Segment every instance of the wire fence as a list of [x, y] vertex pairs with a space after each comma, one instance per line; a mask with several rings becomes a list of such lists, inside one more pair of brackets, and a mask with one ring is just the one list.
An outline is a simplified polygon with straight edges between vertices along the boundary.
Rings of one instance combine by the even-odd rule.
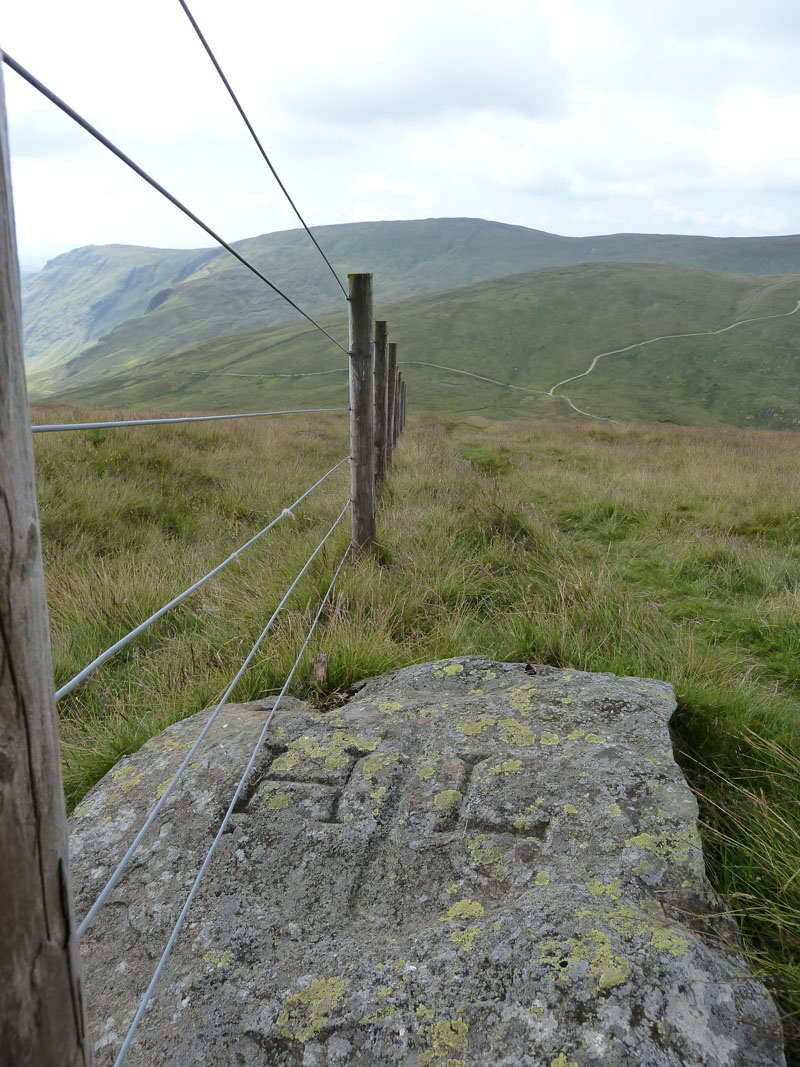
[[[258, 740], [243, 771], [211, 845], [199, 869], [115, 1061], [115, 1067], [122, 1065], [194, 898], [243, 789], [274, 716], [293, 681], [348, 556], [371, 545], [375, 537], [375, 481], [384, 476], [405, 418], [405, 387], [396, 371], [396, 345], [389, 345], [386, 322], [373, 322], [372, 275], [350, 275], [349, 294], [309, 229], [272, 164], [234, 92], [184, 0], [179, 1], [273, 175], [347, 299], [350, 328], [350, 346], [346, 348], [263, 273], [147, 173], [126, 154], [7, 53], [1, 53], [5, 63], [191, 219], [349, 357], [350, 399], [349, 406], [288, 409], [221, 414], [103, 420], [94, 422], [46, 423], [27, 427], [33, 434], [141, 427], [306, 414], [348, 412], [350, 416], [350, 451], [276, 516], [225, 559], [91, 660], [81, 671], [54, 692], [56, 702], [69, 696], [105, 663], [236, 560], [285, 518], [293, 518], [293, 510], [345, 464], [350, 463], [350, 495], [336, 518], [289, 585], [191, 747], [131, 841], [110, 877], [77, 928], [78, 939], [87, 932], [186, 772], [200, 747], [300, 582], [349, 511], [351, 515], [351, 535], [292, 667], [267, 715]], [[4, 176], [2, 194], [10, 202], [10, 190]], [[61, 1047], [54, 1058], [73, 1058]]]

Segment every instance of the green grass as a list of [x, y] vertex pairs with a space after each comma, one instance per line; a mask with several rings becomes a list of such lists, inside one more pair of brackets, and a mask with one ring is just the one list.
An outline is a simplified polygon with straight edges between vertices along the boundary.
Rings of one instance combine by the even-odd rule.
[[[596, 426], [414, 416], [403, 437], [379, 509], [379, 551], [347, 565], [292, 689], [296, 696], [316, 696], [307, 663], [320, 650], [329, 654], [330, 692], [342, 692], [356, 680], [419, 661], [468, 654], [670, 680], [680, 700], [672, 725], [677, 756], [699, 797], [709, 874], [739, 921], [752, 961], [780, 1000], [793, 1064], [800, 1064], [800, 812], [800, 740], [797, 615], [800, 604], [800, 547], [796, 535], [800, 488], [796, 476], [797, 434], [731, 430]], [[344, 417], [48, 436], [36, 440], [41, 517], [57, 681], [61, 683], [104, 647], [240, 544], [347, 451]], [[343, 470], [233, 566], [113, 660], [60, 706], [66, 789], [71, 804], [120, 757], [171, 721], [209, 705], [223, 692], [279, 598], [346, 499], [348, 478]], [[238, 701], [274, 693], [282, 685], [347, 538], [343, 530], [310, 570], [235, 693]]]
[[[555, 383], [586, 370], [595, 355], [661, 335], [717, 329], [746, 318], [789, 313], [800, 298], [800, 276], [763, 277], [715, 273], [661, 265], [605, 263], [546, 269], [392, 303], [378, 303], [375, 316], [387, 319], [414, 407], [454, 415], [472, 412], [498, 418], [534, 418], [592, 422], [573, 412], [561, 398], [544, 395]], [[665, 341], [600, 361], [592, 374], [563, 387], [580, 408], [600, 416], [655, 423], [795, 429], [800, 423], [800, 313], [794, 316], [758, 322], [718, 335]], [[222, 411], [247, 410], [257, 389], [268, 406], [324, 406], [341, 401], [347, 390], [347, 357], [314, 328], [302, 323], [275, 330], [221, 335], [144, 364], [131, 355], [130, 364], [121, 369], [115, 357], [98, 358], [95, 381], [64, 379], [57, 397], [68, 403]], [[345, 340], [348, 326], [343, 313], [321, 318], [333, 336]], [[511, 384], [512, 389], [481, 380], [469, 374]]]

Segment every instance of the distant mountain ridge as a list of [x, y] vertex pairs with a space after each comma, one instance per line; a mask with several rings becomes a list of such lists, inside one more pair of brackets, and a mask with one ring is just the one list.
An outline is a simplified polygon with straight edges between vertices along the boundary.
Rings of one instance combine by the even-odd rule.
[[[122, 366], [135, 365], [215, 337], [300, 321], [295, 312], [222, 249], [169, 250], [113, 245], [81, 248], [57, 257], [23, 283], [23, 317], [31, 390], [41, 397], [64, 387], [91, 382]], [[770, 275], [800, 273], [800, 237], [722, 238], [635, 234], [574, 238], [482, 219], [460, 218], [342, 224], [315, 228], [315, 233], [341, 277], [354, 269], [374, 272], [378, 303], [441, 291], [539, 268], [598, 262], [651, 262], [737, 273]], [[303, 230], [288, 230], [239, 241], [234, 246], [311, 314], [319, 315], [342, 306], [342, 293]]]
[[[377, 316], [388, 319], [412, 408], [459, 416], [469, 413], [505, 418], [587, 420], [549, 389], [588, 370], [595, 356], [659, 338], [663, 340], [601, 359], [595, 370], [556, 389], [593, 416], [626, 421], [800, 429], [800, 312], [792, 314], [800, 299], [800, 276], [741, 275], [657, 264], [601, 263], [542, 269], [378, 305]], [[145, 363], [105, 367], [106, 374], [81, 384], [68, 377], [52, 399], [71, 404], [171, 411], [220, 411], [327, 406], [347, 404], [348, 360], [322, 333], [303, 321], [269, 330], [250, 330], [207, 339]], [[336, 338], [348, 335], [344, 310], [321, 316], [320, 321]]]

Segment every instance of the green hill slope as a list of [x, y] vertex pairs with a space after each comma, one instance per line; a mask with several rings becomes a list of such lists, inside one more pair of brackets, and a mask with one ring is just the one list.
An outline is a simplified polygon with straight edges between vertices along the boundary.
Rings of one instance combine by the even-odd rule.
[[[584, 421], [562, 398], [545, 395], [557, 382], [586, 370], [595, 355], [666, 334], [719, 329], [741, 319], [789, 313], [800, 298], [800, 276], [757, 277], [649, 264], [588, 264], [536, 271], [397, 302], [378, 303], [375, 315], [388, 318], [413, 408], [443, 412], [475, 411], [492, 417], [565, 418]], [[800, 424], [800, 314], [747, 324], [723, 334], [664, 341], [602, 360], [591, 375], [563, 387], [573, 402], [591, 414], [623, 420], [791, 428]], [[347, 360], [324, 335], [304, 324], [270, 331], [249, 331], [203, 341], [160, 359], [108, 375], [94, 383], [58, 390], [58, 401], [120, 407], [223, 411], [339, 404], [347, 399]], [[335, 337], [347, 337], [343, 313], [322, 318]]]
[[[79, 249], [59, 257], [23, 285], [26, 349], [33, 393], [43, 396], [67, 376], [75, 383], [91, 381], [110, 367], [130, 366], [208, 338], [299, 321], [294, 311], [222, 250], [171, 251], [120, 246]], [[408, 221], [363, 223], [321, 227], [315, 231], [341, 277], [352, 269], [375, 272], [377, 299], [389, 301], [544, 267], [603, 261], [655, 262], [754, 274], [800, 273], [800, 237], [728, 239], [666, 235], [621, 234], [601, 237], [568, 238], [522, 227], [475, 219], [431, 219]], [[238, 242], [236, 246], [305, 309], [316, 315], [342, 306], [342, 294], [304, 232], [291, 229]]]

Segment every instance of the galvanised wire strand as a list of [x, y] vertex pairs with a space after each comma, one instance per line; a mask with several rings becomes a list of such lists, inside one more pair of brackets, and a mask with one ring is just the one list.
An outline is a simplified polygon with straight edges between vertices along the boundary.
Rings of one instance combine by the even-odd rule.
[[349, 411], [350, 407], [333, 407], [331, 408], [281, 410], [272, 411], [202, 416], [174, 417], [94, 422], [86, 423], [33, 425], [30, 430], [35, 433], [139, 426], [239, 419], [292, 414]]
[[320, 605], [308, 635], [289, 675], [266, 720], [258, 740], [215, 837], [192, 886], [163, 953], [141, 1002], [113, 1067], [121, 1066], [179, 933], [201, 881], [227, 825], [264, 740], [273, 717], [290, 684], [317, 625], [334, 585], [352, 547], [352, 542], [346, 550]]
[[58, 701], [71, 692], [101, 665], [160, 618], [168, 611], [179, 604], [225, 567], [238, 558], [241, 553], [272, 528], [283, 518], [291, 515], [292, 510], [326, 479], [340, 467], [349, 460], [349, 456], [341, 460], [265, 527], [226, 559], [194, 584], [169, 602], [134, 629], [97, 657], [76, 676], [56, 691], [54, 700]]
[[124, 871], [145, 835], [162, 809], [198, 748], [249, 665], [278, 615], [294, 589], [345, 513], [349, 505], [349, 501], [331, 528], [309, 558], [284, 595], [234, 678], [162, 795], [156, 804], [98, 897], [76, 931], [79, 937], [86, 931]]
[[348, 349], [343, 346], [311, 316], [301, 308], [284, 292], [172, 194], [140, 167], [126, 154], [7, 53], [3, 51], [2, 58], [7, 65], [60, 109], [116, 156], [152, 187], [158, 191], [277, 294], [281, 297], [302, 316], [324, 334], [345, 354], [349, 354]]
[[335, 270], [306, 223], [268, 156], [260, 140], [215, 56], [185, 0], [178, 0], [210, 59], [252, 137], [263, 158], [303, 227], [324, 260], [346, 299], [348, 295], [346, 290]]

